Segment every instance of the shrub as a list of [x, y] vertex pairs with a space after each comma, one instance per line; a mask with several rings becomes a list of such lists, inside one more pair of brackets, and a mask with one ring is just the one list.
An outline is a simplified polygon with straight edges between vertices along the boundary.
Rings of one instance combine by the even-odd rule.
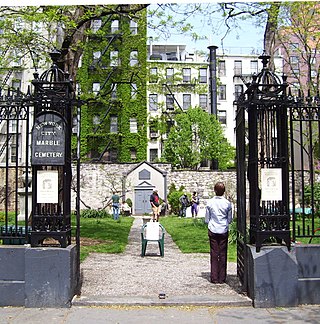
[[107, 213], [104, 209], [100, 210], [91, 209], [81, 210], [81, 217], [86, 218], [102, 218], [111, 217], [111, 215]]
[[169, 188], [168, 198], [168, 202], [170, 206], [171, 210], [171, 213], [175, 215], [179, 215], [180, 205], [179, 198], [183, 195], [184, 191], [184, 187], [182, 186], [177, 190], [174, 184], [171, 184]]

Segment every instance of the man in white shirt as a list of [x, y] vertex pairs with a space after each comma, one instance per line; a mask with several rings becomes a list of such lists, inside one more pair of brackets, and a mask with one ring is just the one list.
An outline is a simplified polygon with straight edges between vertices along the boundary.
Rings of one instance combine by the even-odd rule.
[[232, 212], [232, 204], [223, 196], [225, 192], [225, 185], [221, 182], [216, 182], [214, 189], [216, 196], [209, 200], [206, 207], [206, 212], [205, 221], [208, 225], [208, 233], [210, 244], [211, 282], [214, 283], [225, 283], [227, 270], [227, 257], [228, 235], [229, 225], [231, 222], [233, 217]]

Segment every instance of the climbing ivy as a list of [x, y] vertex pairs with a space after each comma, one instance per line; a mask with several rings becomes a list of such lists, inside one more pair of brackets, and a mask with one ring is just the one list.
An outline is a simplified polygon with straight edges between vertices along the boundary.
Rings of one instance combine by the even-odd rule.
[[[147, 133], [146, 86], [146, 18], [145, 10], [135, 17], [138, 27], [138, 34], [132, 35], [130, 28], [130, 18], [114, 14], [101, 23], [103, 27], [94, 34], [88, 35], [90, 40], [86, 43], [81, 67], [77, 75], [81, 88], [81, 99], [86, 100], [86, 105], [82, 106], [81, 113], [81, 158], [85, 159], [102, 156], [104, 152], [113, 150], [117, 152], [117, 162], [142, 161], [146, 159], [147, 145]], [[116, 67], [111, 65], [110, 52], [118, 50], [120, 64]], [[130, 54], [133, 50], [138, 52], [138, 64], [132, 67], [130, 63]], [[117, 117], [117, 132], [110, 132], [111, 125], [110, 120], [111, 116]], [[113, 20], [119, 20], [119, 30], [110, 35], [111, 25]], [[130, 132], [130, 119], [137, 121], [137, 133]], [[94, 64], [93, 55], [96, 51], [102, 53], [98, 64]], [[100, 91], [97, 95], [93, 93], [92, 88], [95, 82], [100, 83]], [[137, 92], [133, 95], [132, 84], [136, 84]], [[113, 98], [113, 90], [117, 96]], [[136, 158], [131, 159], [134, 153]], [[114, 84], [118, 85], [115, 90]]]

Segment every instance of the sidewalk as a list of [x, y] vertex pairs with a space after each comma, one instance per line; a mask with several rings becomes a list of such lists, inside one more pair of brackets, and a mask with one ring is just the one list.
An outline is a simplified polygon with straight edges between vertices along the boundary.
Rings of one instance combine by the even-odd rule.
[[[153, 305], [162, 306], [185, 305], [218, 306], [251, 306], [251, 300], [241, 293], [241, 288], [236, 273], [236, 263], [228, 263], [227, 284], [215, 285], [209, 282], [210, 274], [210, 262], [208, 253], [186, 254], [181, 253], [169, 234], [165, 233], [164, 257], [160, 257], [158, 243], [148, 243], [146, 257], [141, 257], [141, 241], [140, 230], [143, 223], [142, 217], [135, 217], [129, 236], [129, 241], [126, 251], [122, 254], [106, 254], [92, 253], [81, 265], [83, 282], [81, 296], [75, 297], [72, 304], [76, 306], [136, 305]], [[159, 294], [166, 294], [164, 299], [159, 299]]]
[[[151, 245], [147, 247], [147, 257], [141, 258], [140, 228], [142, 224], [142, 218], [136, 218], [131, 231], [127, 250], [122, 255], [92, 254], [82, 264], [83, 283], [82, 296], [74, 298], [72, 308], [48, 308], [0, 307], [0, 323], [9, 324], [17, 323], [32, 324], [44, 323], [53, 324], [128, 324], [132, 323], [147, 324], [169, 323], [174, 324], [213, 324], [247, 324], [284, 323], [297, 324], [308, 323], [313, 324], [320, 323], [320, 309], [319, 305], [302, 306], [290, 308], [252, 308], [250, 299], [240, 293], [240, 288], [236, 275], [236, 269], [233, 263], [228, 264], [228, 273], [227, 284], [221, 285], [214, 285], [209, 282], [209, 254], [182, 254], [174, 243], [169, 235], [165, 235], [165, 253], [163, 258], [159, 257], [158, 245]], [[158, 295], [161, 291], [167, 294], [165, 299], [159, 299]]]

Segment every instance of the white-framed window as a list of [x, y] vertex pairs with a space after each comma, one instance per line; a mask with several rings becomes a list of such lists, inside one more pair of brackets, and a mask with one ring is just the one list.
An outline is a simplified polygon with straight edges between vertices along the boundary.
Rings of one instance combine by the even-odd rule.
[[199, 71], [199, 83], [207, 83], [207, 69], [205, 68], [200, 68]]
[[93, 118], [93, 125], [97, 126], [98, 125], [100, 124], [100, 116], [98, 115], [94, 115]]
[[92, 88], [92, 92], [96, 95], [100, 92], [100, 82], [93, 82]]
[[166, 71], [166, 80], [167, 84], [172, 84], [173, 82], [174, 73], [174, 69], [172, 68], [167, 68]]
[[119, 21], [117, 20], [113, 20], [111, 24], [111, 33], [113, 34], [117, 32], [118, 30], [119, 32]]
[[137, 133], [138, 131], [137, 123], [137, 119], [135, 118], [130, 118], [130, 122], [129, 120], [130, 126], [130, 133]]
[[130, 31], [132, 35], [137, 35], [138, 31], [138, 26], [137, 22], [136, 22], [132, 20], [130, 20]]
[[110, 66], [119, 66], [119, 52], [116, 50], [112, 51], [110, 53]]
[[234, 75], [242, 75], [242, 61], [240, 60], [235, 60], [234, 63]]
[[15, 79], [12, 81], [12, 87], [15, 89], [21, 89], [21, 80]]
[[18, 123], [17, 119], [12, 119], [10, 120], [9, 121], [9, 133], [11, 134], [15, 134], [17, 131], [17, 123]]
[[11, 144], [10, 147], [10, 159], [12, 163], [16, 162], [17, 160], [16, 148], [17, 148], [15, 144]]
[[166, 97], [166, 109], [169, 110], [174, 110], [174, 95], [170, 94], [167, 94]]
[[238, 100], [240, 96], [243, 92], [243, 86], [242, 84], [239, 84], [235, 85], [235, 100]]
[[149, 74], [149, 82], [152, 83], [157, 83], [158, 79], [158, 68], [156, 67], [152, 67], [151, 69], [150, 67]]
[[93, 52], [93, 64], [97, 64], [101, 57], [101, 51], [97, 51]]
[[218, 110], [217, 114], [219, 122], [224, 125], [226, 125], [227, 121], [226, 111], [224, 110]]
[[183, 82], [186, 83], [190, 83], [191, 81], [191, 69], [189, 68], [183, 68]]
[[91, 25], [91, 29], [93, 32], [97, 32], [101, 27], [102, 23], [101, 19], [94, 19], [93, 21], [92, 19]]
[[138, 64], [138, 51], [136, 50], [134, 50], [130, 52], [130, 66], [134, 66]]
[[118, 133], [118, 117], [116, 116], [111, 116], [110, 119], [110, 133]]
[[151, 149], [149, 150], [150, 162], [153, 162], [157, 160], [158, 158], [158, 149]]
[[256, 60], [251, 60], [250, 62], [250, 66], [251, 74], [258, 74], [258, 61]]
[[131, 83], [131, 98], [134, 99], [136, 98], [138, 91], [137, 84], [133, 83]]
[[157, 111], [158, 109], [158, 94], [149, 94], [149, 111]]
[[207, 94], [199, 94], [199, 105], [202, 109], [206, 109], [208, 105], [208, 98]]
[[191, 106], [191, 94], [183, 94], [183, 110], [186, 110], [190, 108]]
[[218, 62], [218, 72], [219, 76], [226, 76], [226, 64], [225, 60], [221, 60], [219, 61]]
[[219, 88], [218, 95], [218, 99], [221, 100], [226, 100], [226, 85], [220, 85]]

